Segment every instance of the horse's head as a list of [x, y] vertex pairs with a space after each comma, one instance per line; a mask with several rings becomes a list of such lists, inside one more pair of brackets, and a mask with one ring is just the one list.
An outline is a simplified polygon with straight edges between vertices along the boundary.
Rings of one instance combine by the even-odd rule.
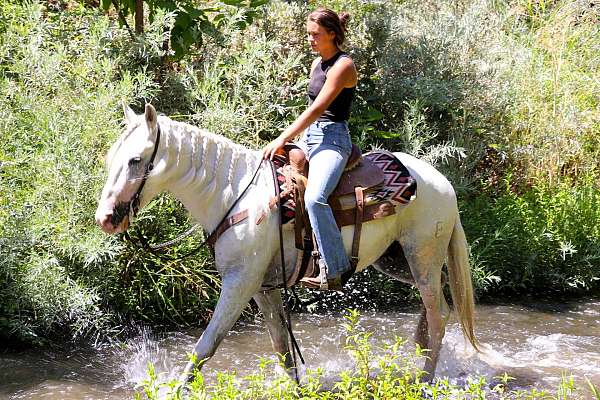
[[146, 104], [145, 115], [136, 115], [128, 106], [123, 104], [126, 127], [117, 142], [113, 144], [106, 157], [106, 164], [109, 170], [108, 177], [104, 186], [95, 216], [96, 221], [103, 231], [110, 234], [122, 232], [128, 228], [131, 214], [135, 214], [138, 208], [150, 199], [143, 193], [147, 192], [146, 178], [150, 176], [153, 168], [160, 140], [160, 133], [157, 121], [156, 111], [152, 105]]

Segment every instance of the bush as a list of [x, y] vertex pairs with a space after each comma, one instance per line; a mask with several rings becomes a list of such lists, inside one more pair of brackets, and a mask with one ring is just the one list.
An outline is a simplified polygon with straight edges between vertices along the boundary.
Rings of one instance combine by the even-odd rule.
[[[122, 68], [130, 54], [120, 55], [115, 45], [125, 40], [126, 35], [107, 18], [78, 6], [63, 12], [51, 12], [38, 3], [23, 5], [3, 1], [1, 8], [3, 34], [0, 49], [0, 86], [4, 95], [0, 99], [0, 131], [3, 139], [0, 144], [0, 275], [0, 334], [10, 341], [41, 342], [47, 339], [63, 340], [101, 337], [120, 328], [118, 312], [155, 321], [180, 318], [171, 316], [172, 304], [190, 321], [198, 322], [215, 301], [214, 273], [208, 273], [205, 260], [163, 266], [161, 278], [149, 285], [152, 274], [144, 274], [148, 270], [157, 270], [158, 261], [136, 250], [136, 246], [103, 235], [93, 222], [96, 199], [103, 182], [102, 161], [109, 145], [117, 138], [122, 117], [120, 99], [148, 98], [155, 87], [151, 77], [142, 70], [132, 71]], [[167, 225], [168, 220], [177, 219], [182, 225], [188, 218], [171, 212], [159, 222]], [[207, 282], [197, 278], [206, 276], [212, 278]], [[145, 266], [143, 279], [139, 268]]]
[[515, 192], [508, 178], [504, 183], [503, 190], [493, 198], [484, 194], [463, 202], [463, 223], [472, 236], [473, 268], [485, 278], [477, 280], [481, 293], [508, 290], [522, 294], [529, 293], [585, 292], [597, 288], [600, 275], [598, 268], [600, 261], [600, 228], [597, 223], [600, 219], [600, 194], [595, 185], [594, 179], [590, 177], [587, 181], [575, 182], [565, 179], [556, 186], [542, 181], [536, 186], [522, 193]]
[[94, 198], [99, 188], [101, 176], [97, 167], [99, 152], [107, 138], [117, 132], [97, 129], [116, 125], [115, 96], [128, 96], [134, 92], [135, 77], [128, 76], [119, 81], [113, 80], [115, 63], [109, 56], [98, 58], [99, 53], [110, 52], [108, 22], [80, 12], [47, 15], [38, 3], [24, 6], [2, 2], [3, 32], [0, 55], [2, 73], [0, 85], [6, 95], [0, 98], [0, 130], [4, 135], [0, 147], [2, 184], [0, 206], [0, 263], [3, 277], [1, 287], [1, 313], [4, 317], [2, 335], [23, 338], [60, 337], [66, 329], [69, 337], [85, 336], [105, 327], [106, 318], [111, 316], [99, 310], [99, 293], [96, 287], [86, 285], [86, 275], [101, 273], [100, 267], [118, 253], [116, 241], [105, 239], [93, 226]]

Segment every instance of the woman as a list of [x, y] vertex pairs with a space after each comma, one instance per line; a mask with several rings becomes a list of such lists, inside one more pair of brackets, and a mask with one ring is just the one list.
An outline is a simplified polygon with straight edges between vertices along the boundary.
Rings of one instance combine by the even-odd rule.
[[340, 49], [345, 39], [346, 24], [349, 18], [347, 12], [339, 15], [330, 9], [320, 8], [309, 14], [307, 21], [308, 40], [312, 50], [320, 56], [313, 61], [311, 68], [311, 77], [308, 90], [309, 106], [289, 127], [263, 149], [264, 159], [272, 158], [276, 151], [304, 131], [302, 139], [296, 145], [300, 148], [290, 152], [290, 158], [298, 157], [298, 152], [309, 159], [310, 167], [305, 195], [305, 204], [320, 252], [321, 274], [318, 278], [306, 278], [301, 281], [307, 286], [323, 290], [340, 290], [352, 273], [349, 261], [344, 249], [341, 235], [327, 201], [329, 196], [335, 188], [341, 176], [351, 151], [352, 146], [347, 124], [352, 100], [357, 82], [357, 71], [351, 58]]

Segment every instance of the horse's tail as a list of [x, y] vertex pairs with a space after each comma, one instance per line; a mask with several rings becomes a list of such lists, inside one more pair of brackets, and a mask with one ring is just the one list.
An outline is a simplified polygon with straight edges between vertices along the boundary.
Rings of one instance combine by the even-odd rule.
[[457, 215], [448, 250], [448, 266], [450, 289], [453, 302], [464, 335], [476, 350], [480, 351], [478, 342], [475, 336], [474, 329], [474, 299], [471, 275], [471, 269], [469, 263], [466, 237], [459, 217]]

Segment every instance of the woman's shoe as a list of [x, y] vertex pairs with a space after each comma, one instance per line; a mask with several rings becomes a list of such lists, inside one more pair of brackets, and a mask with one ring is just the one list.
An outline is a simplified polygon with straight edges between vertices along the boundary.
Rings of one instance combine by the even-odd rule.
[[325, 291], [329, 290], [334, 291], [343, 292], [342, 276], [328, 279], [324, 276], [320, 275], [316, 277], [306, 277], [301, 279], [300, 282], [303, 286], [308, 288]]
[[325, 291], [329, 290], [334, 291], [343, 292], [343, 287], [353, 274], [354, 270], [351, 268], [340, 276], [332, 278], [327, 278], [325, 262], [319, 258], [318, 263], [320, 272], [317, 277], [306, 277], [301, 279], [300, 282], [303, 286], [313, 289]]

